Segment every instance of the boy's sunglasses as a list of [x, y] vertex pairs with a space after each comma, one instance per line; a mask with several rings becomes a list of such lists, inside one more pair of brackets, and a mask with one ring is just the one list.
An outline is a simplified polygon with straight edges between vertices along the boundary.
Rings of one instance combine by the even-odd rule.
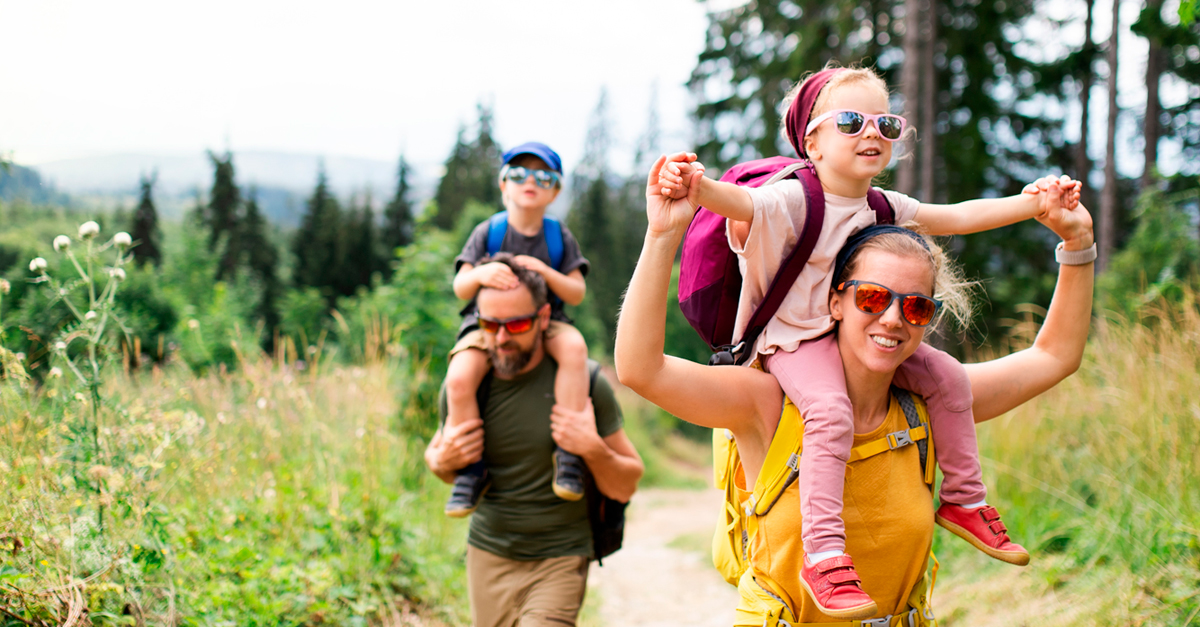
[[896, 141], [901, 138], [906, 122], [903, 117], [891, 114], [868, 114], [852, 110], [834, 110], [823, 114], [811, 121], [804, 132], [806, 136], [814, 131], [821, 123], [827, 119], [833, 118], [838, 132], [847, 136], [856, 136], [862, 133], [866, 126], [867, 122], [873, 122], [882, 138], [888, 141]]
[[501, 176], [508, 181], [519, 184], [525, 182], [529, 176], [533, 176], [536, 185], [541, 188], [546, 189], [554, 188], [560, 186], [560, 177], [558, 173], [551, 170], [531, 169], [520, 166], [511, 166], [505, 165], [501, 172]]
[[862, 312], [871, 315], [879, 315], [884, 313], [894, 301], [900, 300], [902, 316], [908, 323], [918, 327], [924, 327], [930, 324], [943, 302], [919, 293], [909, 294], [896, 293], [884, 286], [874, 283], [855, 280], [849, 280], [838, 285], [837, 292], [852, 286], [855, 288], [855, 305]]
[[501, 327], [504, 327], [509, 334], [516, 335], [526, 333], [534, 327], [534, 322], [539, 315], [535, 313], [531, 315], [500, 320], [481, 317], [478, 318], [478, 323], [481, 329], [487, 333], [492, 334], [498, 333]]

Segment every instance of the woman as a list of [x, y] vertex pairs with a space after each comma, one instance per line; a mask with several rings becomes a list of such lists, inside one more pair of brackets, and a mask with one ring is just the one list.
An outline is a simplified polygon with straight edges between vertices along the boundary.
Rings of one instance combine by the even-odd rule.
[[[658, 175], [665, 156], [652, 168], [647, 187], [648, 228], [642, 254], [626, 296], [618, 326], [615, 360], [620, 381], [641, 395], [680, 418], [699, 425], [731, 432], [741, 458], [739, 489], [753, 491], [785, 410], [785, 399], [774, 377], [755, 369], [734, 367], [707, 367], [663, 354], [665, 316], [672, 263], [694, 212], [686, 199], [672, 201], [660, 195]], [[890, 391], [897, 366], [923, 341], [925, 328], [905, 320], [898, 297], [890, 300], [882, 312], [867, 312], [856, 296], [866, 283], [887, 287], [895, 295], [933, 295], [940, 268], [937, 249], [922, 237], [893, 231], [866, 238], [848, 255], [829, 305], [838, 326], [837, 341], [844, 363], [848, 390], [854, 410], [855, 445], [895, 430], [904, 420]], [[922, 625], [925, 618], [912, 610], [910, 598], [922, 583], [934, 525], [932, 500], [919, 469], [915, 446], [897, 455], [880, 455], [849, 464], [847, 473], [845, 522], [848, 536], [863, 543], [846, 551], [862, 558], [858, 569], [863, 588], [879, 603], [878, 617], [894, 617], [882, 624], [899, 624], [904, 617]], [[1086, 263], [1061, 266], [1056, 290], [1043, 326], [1032, 348], [989, 362], [969, 365], [976, 421], [993, 419], [1048, 389], [1078, 369], [1086, 340], [1092, 300], [1093, 266], [1080, 251], [1093, 249], [1091, 218], [1083, 207], [1073, 210], [1057, 209], [1038, 219], [1062, 238], [1067, 263], [1083, 257]], [[739, 583], [738, 625], [828, 622], [832, 619], [819, 613], [798, 582], [803, 553], [799, 527], [772, 522], [798, 519], [798, 498], [784, 498], [761, 523], [749, 549], [749, 570]]]

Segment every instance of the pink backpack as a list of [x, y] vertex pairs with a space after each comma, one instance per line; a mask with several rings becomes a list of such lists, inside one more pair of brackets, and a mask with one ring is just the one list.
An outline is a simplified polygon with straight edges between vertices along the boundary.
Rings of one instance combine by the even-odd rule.
[[[807, 161], [779, 156], [734, 165], [719, 180], [741, 186], [758, 187], [787, 178], [799, 178], [805, 190], [807, 216], [796, 246], [784, 261], [750, 320], [743, 336], [736, 341], [732, 336], [742, 283], [737, 256], [729, 247], [725, 227], [725, 218], [702, 207], [698, 209], [684, 239], [678, 288], [679, 305], [685, 317], [715, 353], [710, 359], [710, 365], [742, 364], [753, 351], [748, 351], [774, 314], [811, 255], [823, 226], [825, 206], [824, 193], [815, 171]], [[876, 212], [877, 224], [894, 223], [894, 212], [881, 191], [873, 186], [867, 194], [868, 205]]]

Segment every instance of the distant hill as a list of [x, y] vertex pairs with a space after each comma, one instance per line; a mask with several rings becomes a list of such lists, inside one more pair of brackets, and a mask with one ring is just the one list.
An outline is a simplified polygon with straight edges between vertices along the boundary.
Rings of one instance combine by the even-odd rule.
[[54, 204], [63, 205], [69, 202], [68, 196], [58, 191], [51, 183], [44, 180], [37, 170], [15, 164], [9, 164], [0, 167], [0, 200], [10, 201], [19, 198], [34, 204]]
[[[184, 154], [121, 154], [47, 162], [21, 169], [40, 172], [42, 183], [94, 204], [119, 203], [126, 204], [137, 198], [139, 178], [142, 174], [157, 171], [158, 179], [156, 193], [165, 217], [172, 217], [195, 204], [195, 193], [207, 193], [212, 181], [212, 166], [205, 152]], [[315, 186], [319, 164], [323, 161], [330, 185], [342, 200], [370, 188], [377, 205], [381, 206], [394, 194], [397, 163], [365, 158], [248, 151], [234, 153], [237, 181], [244, 191], [256, 186], [261, 210], [273, 222], [288, 226], [296, 224], [303, 212], [305, 200]], [[441, 164], [414, 164], [413, 199], [419, 205], [432, 196], [441, 168]]]

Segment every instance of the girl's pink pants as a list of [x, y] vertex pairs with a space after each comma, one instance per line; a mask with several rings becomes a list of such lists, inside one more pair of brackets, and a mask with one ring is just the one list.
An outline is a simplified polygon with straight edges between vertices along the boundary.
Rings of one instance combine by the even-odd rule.
[[[796, 351], [790, 353], [779, 351], [766, 357], [768, 370], [800, 411], [804, 424], [804, 437], [798, 477], [802, 520], [802, 538], [806, 553], [845, 549], [845, 531], [841, 517], [846, 464], [853, 444], [853, 416], [847, 392], [844, 372], [835, 334], [830, 334], [801, 343]], [[986, 496], [978, 456], [970, 383], [964, 367], [948, 354], [923, 343], [897, 371], [893, 384], [924, 397], [929, 412], [936, 458], [943, 475], [940, 495], [941, 501], [962, 505], [983, 501]]]

